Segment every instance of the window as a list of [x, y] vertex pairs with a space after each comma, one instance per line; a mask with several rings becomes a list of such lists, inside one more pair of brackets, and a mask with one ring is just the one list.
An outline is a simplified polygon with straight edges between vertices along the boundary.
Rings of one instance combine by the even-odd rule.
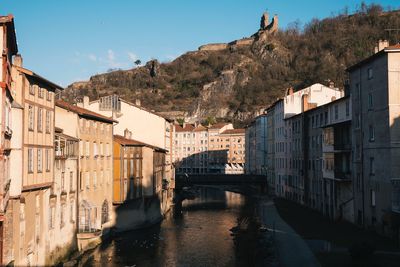
[[51, 125], [51, 115], [50, 111], [47, 110], [46, 113], [46, 133], [50, 133]]
[[35, 93], [35, 85], [29, 85], [29, 93], [32, 95], [36, 94]]
[[60, 214], [61, 212], [60, 217], [60, 227], [62, 228], [65, 224], [65, 218], [66, 204], [62, 204]]
[[51, 101], [52, 100], [51, 93], [50, 91], [47, 91], [47, 93], [46, 97], [47, 101]]
[[74, 184], [73, 173], [74, 172], [70, 171], [70, 182], [69, 180], [70, 191], [73, 191], [74, 189]]
[[97, 173], [96, 170], [93, 174], [93, 185], [95, 189], [97, 186]]
[[346, 116], [348, 117], [350, 114], [350, 102], [348, 101], [346, 101]]
[[61, 191], [65, 191], [65, 174], [63, 171], [61, 174]]
[[334, 106], [335, 112], [335, 120], [339, 119], [338, 118], [338, 105], [336, 105]]
[[75, 215], [74, 208], [75, 205], [73, 200], [71, 200], [70, 203], [70, 222], [73, 223], [74, 223], [75, 219]]
[[85, 148], [86, 154], [85, 152], [86, 157], [89, 157], [90, 153], [90, 145], [89, 141], [85, 141]]
[[43, 118], [42, 114], [43, 116], [43, 112], [42, 108], [38, 108], [37, 121], [37, 128], [38, 132], [42, 132], [42, 126]]
[[38, 87], [38, 94], [39, 98], [43, 98], [44, 97], [44, 93], [45, 89], [40, 87]]
[[374, 175], [375, 174], [375, 170], [374, 159], [372, 156], [370, 159], [370, 175]]
[[28, 150], [28, 173], [33, 173], [33, 150], [34, 149], [30, 148]]
[[372, 109], [373, 107], [373, 98], [372, 93], [369, 93], [368, 96], [368, 109]]
[[51, 168], [50, 170], [51, 166], [51, 154], [50, 149], [46, 149], [45, 151], [46, 155], [45, 153], [46, 159], [46, 171], [49, 172], [50, 172]]
[[35, 130], [34, 129], [34, 107], [30, 105], [29, 104], [28, 111], [28, 129], [31, 131]]
[[367, 73], [368, 75], [368, 79], [370, 79], [368, 80], [373, 79], [373, 69], [372, 68], [368, 68]]
[[374, 128], [371, 124], [369, 127], [369, 141], [371, 141], [371, 142], [375, 140], [375, 135]]
[[90, 185], [90, 181], [89, 172], [86, 172], [85, 175], [86, 177], [85, 178], [86, 188], [89, 189]]
[[38, 172], [42, 172], [42, 149], [38, 149], [37, 152], [37, 170]]
[[84, 141], [80, 140], [79, 142], [79, 146], [80, 156], [83, 157], [84, 155]]
[[95, 142], [93, 143], [94, 153], [94, 157], [98, 157], [98, 150], [97, 143]]
[[54, 229], [55, 219], [55, 208], [53, 205], [51, 208], [50, 206], [49, 213], [49, 229]]
[[376, 203], [375, 190], [371, 190], [371, 206], [374, 207], [376, 206]]

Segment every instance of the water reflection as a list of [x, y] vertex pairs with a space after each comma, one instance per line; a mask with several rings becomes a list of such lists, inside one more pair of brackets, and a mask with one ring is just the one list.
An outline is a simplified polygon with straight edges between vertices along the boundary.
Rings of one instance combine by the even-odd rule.
[[255, 214], [256, 201], [235, 193], [227, 192], [218, 188], [196, 187], [196, 199], [183, 201], [180, 216], [173, 216], [171, 212], [161, 224], [145, 229], [125, 233], [87, 255], [85, 259], [81, 261], [80, 266], [86, 266], [100, 265], [107, 266], [253, 266], [258, 265], [256, 252], [262, 250], [258, 221]]

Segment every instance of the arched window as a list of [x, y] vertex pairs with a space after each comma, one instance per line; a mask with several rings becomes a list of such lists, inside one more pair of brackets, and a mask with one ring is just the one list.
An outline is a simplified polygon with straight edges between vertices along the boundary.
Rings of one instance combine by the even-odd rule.
[[108, 201], [106, 200], [105, 199], [102, 205], [102, 218], [101, 223], [103, 224], [109, 221], [109, 212]]

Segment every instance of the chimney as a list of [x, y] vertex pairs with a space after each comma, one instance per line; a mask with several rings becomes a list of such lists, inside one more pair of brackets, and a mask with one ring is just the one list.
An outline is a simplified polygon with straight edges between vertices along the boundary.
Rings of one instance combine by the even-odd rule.
[[88, 96], [84, 96], [83, 99], [83, 107], [86, 108], [89, 106], [89, 97]]
[[132, 132], [127, 129], [125, 129], [124, 132], [124, 137], [128, 139], [132, 139]]
[[186, 126], [186, 122], [183, 122], [182, 127], [185, 128]]
[[135, 101], [135, 105], [140, 107], [141, 106], [141, 102], [140, 99], [136, 99]]
[[20, 54], [16, 54], [18, 55], [15, 55], [13, 60], [13, 62], [14, 60], [13, 65], [20, 67], [23, 67], [23, 59], [21, 55]]
[[389, 41], [387, 40], [379, 40], [376, 47], [375, 48], [375, 53], [377, 53], [381, 51], [387, 47], [389, 46]]
[[334, 88], [335, 85], [333, 81], [329, 81], [329, 88]]

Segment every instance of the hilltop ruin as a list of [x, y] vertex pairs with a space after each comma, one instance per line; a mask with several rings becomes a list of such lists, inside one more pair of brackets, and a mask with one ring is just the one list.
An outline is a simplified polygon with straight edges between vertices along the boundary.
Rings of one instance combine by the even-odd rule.
[[275, 34], [278, 30], [278, 16], [274, 15], [273, 19], [269, 23], [269, 15], [266, 11], [261, 17], [260, 28], [257, 32], [250, 37], [245, 38], [233, 41], [229, 43], [219, 43], [207, 44], [199, 47], [198, 51], [218, 51], [226, 49], [231, 48], [246, 46], [252, 45], [256, 41], [260, 40], [264, 40], [270, 35]]

